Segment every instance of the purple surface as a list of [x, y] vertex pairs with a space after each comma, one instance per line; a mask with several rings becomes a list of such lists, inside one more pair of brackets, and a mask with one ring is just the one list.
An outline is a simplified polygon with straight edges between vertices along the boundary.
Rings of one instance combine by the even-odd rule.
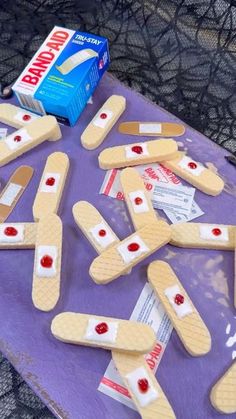
[[[16, 168], [23, 164], [31, 165], [35, 170], [34, 177], [19, 203], [11, 215], [9, 221], [32, 221], [32, 204], [47, 156], [51, 153], [59, 150], [67, 153], [70, 158], [70, 172], [59, 214], [62, 218], [64, 226], [64, 236], [62, 270], [62, 289], [60, 301], [51, 313], [43, 313], [34, 309], [31, 300], [31, 290], [33, 263], [33, 250], [1, 251], [0, 256], [0, 348], [35, 391], [58, 417], [70, 419], [87, 418], [115, 419], [138, 418], [138, 414], [96, 390], [110, 359], [109, 351], [63, 344], [53, 338], [50, 332], [50, 321], [60, 311], [78, 311], [128, 319], [146, 280], [146, 266], [156, 258], [168, 261], [178, 274], [212, 334], [212, 351], [201, 359], [188, 356], [174, 331], [157, 373], [158, 379], [169, 399], [178, 418], [190, 419], [225, 418], [230, 416], [218, 414], [211, 406], [208, 395], [211, 387], [229, 365], [236, 347], [236, 342], [227, 340], [236, 333], [236, 312], [233, 307], [233, 252], [182, 249], [166, 246], [134, 269], [130, 275], [122, 277], [105, 286], [97, 286], [88, 275], [89, 266], [96, 254], [74, 223], [71, 210], [73, 203], [82, 199], [94, 203], [111, 225], [120, 238], [126, 237], [132, 230], [124, 203], [98, 194], [105, 172], [98, 168], [97, 157], [99, 152], [106, 147], [127, 142], [136, 142], [137, 138], [124, 136], [113, 129], [103, 145], [94, 151], [87, 151], [80, 146], [80, 134], [97, 110], [111, 94], [121, 94], [127, 98], [127, 109], [120, 121], [131, 120], [177, 121], [179, 120], [128, 88], [106, 74], [96, 92], [93, 105], [88, 105], [75, 128], [62, 127], [63, 139], [58, 142], [47, 142], [0, 169], [0, 177], [5, 183]], [[178, 139], [189, 149], [189, 154], [196, 160], [213, 163], [227, 180], [236, 183], [236, 169], [224, 160], [225, 151], [200, 134], [186, 126], [186, 134]], [[195, 221], [231, 224], [236, 224], [235, 208], [236, 198], [230, 193], [223, 192], [219, 197], [210, 197], [198, 191], [194, 197], [206, 214]]]

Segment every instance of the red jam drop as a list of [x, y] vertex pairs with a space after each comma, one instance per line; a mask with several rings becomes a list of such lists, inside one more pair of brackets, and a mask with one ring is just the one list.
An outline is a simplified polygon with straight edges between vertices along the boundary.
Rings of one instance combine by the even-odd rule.
[[128, 249], [130, 252], [134, 252], [138, 250], [140, 247], [141, 246], [137, 243], [133, 242], [134, 243], [131, 243], [128, 245]]
[[53, 260], [51, 256], [47, 255], [46, 255], [42, 257], [40, 261], [42, 267], [47, 268], [51, 268], [53, 263]]
[[105, 113], [101, 113], [100, 118], [102, 119], [106, 119], [107, 118], [107, 114]]
[[197, 164], [194, 162], [189, 162], [188, 165], [189, 168], [194, 170], [195, 169], [197, 168]]
[[177, 305], [182, 305], [184, 302], [184, 296], [180, 294], [176, 294], [175, 298], [174, 300]]
[[133, 146], [131, 150], [135, 153], [138, 154], [142, 154], [143, 152], [143, 148], [141, 146], [137, 145], [135, 146]]
[[51, 177], [46, 180], [46, 185], [51, 186], [53, 186], [55, 183], [55, 178], [53, 177]]
[[103, 334], [107, 332], [109, 328], [108, 327], [107, 323], [103, 322], [102, 322], [98, 324], [97, 324], [95, 328], [96, 332], [99, 334]]
[[135, 204], [137, 205], [141, 205], [143, 203], [143, 199], [139, 197], [136, 197], [135, 200]]
[[149, 385], [148, 380], [145, 378], [140, 379], [138, 381], [138, 385], [140, 392], [145, 393], [148, 391]]
[[25, 121], [29, 121], [31, 118], [31, 116], [27, 114], [23, 115], [23, 120]]
[[213, 228], [212, 230], [212, 234], [216, 236], [219, 236], [223, 233], [222, 232], [219, 228]]
[[20, 142], [22, 138], [20, 135], [16, 135], [14, 138], [15, 143], [16, 142]]
[[18, 232], [16, 228], [12, 227], [6, 227], [4, 231], [4, 234], [7, 236], [13, 236], [11, 237], [17, 236]]
[[98, 235], [102, 237], [106, 236], [106, 231], [104, 229], [100, 229], [102, 230], [99, 230], [98, 234], [100, 234]]

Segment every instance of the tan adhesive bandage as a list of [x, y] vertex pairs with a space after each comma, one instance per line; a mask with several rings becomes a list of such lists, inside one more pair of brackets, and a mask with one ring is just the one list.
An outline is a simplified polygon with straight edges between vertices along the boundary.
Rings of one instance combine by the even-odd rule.
[[100, 254], [110, 247], [114, 245], [120, 241], [108, 224], [95, 207], [86, 201], [79, 201], [73, 206], [72, 210], [75, 222], [81, 230], [93, 247], [94, 247], [98, 254]]
[[135, 229], [138, 230], [143, 227], [147, 224], [157, 221], [157, 216], [148, 193], [146, 189], [143, 181], [139, 174], [135, 169], [131, 168], [127, 168], [121, 171], [120, 179], [125, 199], [129, 212], [131, 218]]
[[154, 348], [156, 340], [155, 334], [152, 328], [148, 325], [134, 321], [124, 320], [114, 318], [97, 316], [89, 314], [85, 314], [66, 312], [58, 315], [53, 319], [51, 327], [52, 334], [61, 341], [78, 345], [97, 347], [125, 352], [131, 352], [135, 354], [144, 354], [150, 351]]
[[37, 221], [48, 213], [57, 213], [58, 209], [60, 203], [66, 180], [69, 167], [69, 160], [68, 156], [64, 153], [60, 152], [55, 152], [50, 155], [47, 159], [46, 163], [41, 179], [37, 193], [34, 201], [33, 208], [33, 212], [34, 220]]
[[148, 141], [143, 143], [129, 144], [120, 146], [112, 147], [105, 149], [100, 153], [98, 159], [100, 168], [104, 169], [121, 168], [129, 166], [134, 166], [142, 164], [146, 164], [156, 162], [161, 162], [170, 159], [175, 158], [178, 148], [177, 143], [171, 139], [161, 140], [156, 140]]
[[26, 126], [16, 131], [8, 136], [4, 139], [0, 141], [0, 167], [8, 163], [29, 150], [35, 147], [43, 142], [47, 140], [55, 141], [61, 139], [61, 133], [60, 128], [55, 117], [53, 116], [44, 116], [35, 120]]
[[126, 386], [137, 409], [140, 414], [142, 419], [175, 419], [175, 415], [170, 404], [161, 387], [157, 381], [153, 373], [142, 355], [135, 355], [112, 351], [112, 357], [116, 367]]
[[116, 95], [112, 95], [103, 105], [101, 109], [97, 113], [81, 135], [81, 142], [84, 148], [91, 150], [97, 148], [103, 141], [109, 132], [115, 124], [124, 111], [126, 107], [126, 101], [125, 97]]
[[149, 122], [132, 121], [128, 122], [124, 122], [119, 125], [118, 129], [120, 133], [131, 135], [148, 136], [154, 136], [171, 137], [180, 136], [185, 133], [185, 128], [183, 125], [175, 123], [155, 122]]
[[111, 248], [102, 253], [101, 255], [94, 259], [89, 270], [89, 274], [96, 284], [104, 284], [109, 283], [123, 274], [160, 248], [169, 242], [171, 235], [171, 231], [169, 225], [163, 221], [158, 221], [147, 225]]
[[164, 162], [163, 163], [164, 166], [172, 170], [176, 174], [189, 183], [201, 191], [209, 195], [215, 196], [220, 194], [224, 187], [224, 182], [219, 176], [208, 169], [201, 164], [195, 161], [191, 158], [187, 156], [182, 152], [179, 152], [177, 157]]
[[34, 306], [40, 310], [45, 311], [49, 311], [54, 308], [59, 298], [60, 294], [61, 259], [62, 249], [62, 223], [59, 217], [54, 214], [49, 214], [39, 220], [36, 239], [35, 251], [34, 270], [33, 277], [32, 298]]
[[214, 386], [211, 391], [210, 395], [210, 399], [212, 404], [215, 409], [222, 413], [229, 414], [236, 413], [236, 361], [234, 361], [230, 368], [226, 372]]
[[172, 269], [168, 263], [161, 261], [154, 261], [149, 265], [147, 273], [149, 281], [153, 287], [155, 292], [162, 304], [187, 352], [194, 356], [199, 356], [204, 355], [210, 351], [211, 347], [211, 336], [206, 326], [185, 290]]
[[16, 205], [25, 190], [31, 179], [35, 170], [29, 166], [20, 166], [13, 174], [9, 180], [7, 184], [3, 190], [0, 194], [0, 223], [3, 223], [8, 217]]
[[189, 223], [185, 223], [173, 224], [170, 226], [172, 231], [172, 235], [171, 239], [170, 244], [178, 247], [189, 248], [215, 249], [228, 250], [234, 250], [235, 247], [234, 244], [236, 237], [236, 227], [231, 225], [210, 224], [204, 223]]
[[35, 248], [36, 237], [37, 229], [37, 223], [2, 223], [0, 226], [0, 249], [31, 249]]
[[72, 70], [84, 62], [92, 58], [97, 57], [98, 57], [98, 53], [91, 49], [84, 49], [72, 55], [63, 62], [60, 66], [56, 66], [57, 70], [62, 74], [65, 75], [69, 74]]
[[2, 103], [1, 105], [0, 103], [0, 122], [18, 129], [27, 125], [32, 122], [36, 119], [40, 118], [40, 116], [29, 111], [27, 111], [19, 107], [9, 104]]

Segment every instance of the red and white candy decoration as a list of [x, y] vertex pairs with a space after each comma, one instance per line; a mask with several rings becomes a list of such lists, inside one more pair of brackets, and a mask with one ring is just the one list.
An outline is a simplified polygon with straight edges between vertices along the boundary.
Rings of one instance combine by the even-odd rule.
[[3, 140], [7, 146], [10, 150], [15, 150], [20, 147], [27, 142], [31, 141], [32, 139], [25, 128], [23, 128], [8, 136], [7, 136], [5, 140]]
[[24, 241], [24, 224], [0, 224], [0, 243], [19, 243]]
[[200, 238], [204, 240], [219, 241], [229, 242], [229, 237], [228, 228], [224, 226], [207, 224], [203, 224], [199, 226], [199, 230]]
[[102, 221], [102, 222], [96, 225], [89, 230], [89, 232], [94, 240], [98, 244], [104, 249], [108, 247], [109, 245], [115, 241], [115, 238], [112, 232], [108, 226], [107, 224]]
[[92, 119], [92, 124], [100, 128], [106, 128], [106, 127], [108, 123], [113, 117], [113, 112], [108, 109], [101, 109], [95, 116], [93, 120]]
[[114, 343], [116, 342], [118, 327], [119, 326], [118, 322], [104, 322], [99, 319], [92, 318], [88, 320], [88, 323], [87, 328], [85, 334], [85, 339], [91, 341], [105, 342], [110, 343]]
[[126, 379], [128, 383], [128, 385], [135, 397], [138, 401], [141, 407], [145, 407], [158, 398], [158, 393], [156, 389], [154, 387], [147, 371], [144, 367], [140, 367], [125, 376]]
[[131, 238], [127, 240], [123, 243], [117, 247], [117, 249], [123, 260], [126, 264], [128, 264], [139, 257], [143, 254], [148, 253], [150, 249], [149, 249], [143, 241], [140, 236], [136, 235]]
[[125, 146], [125, 150], [126, 158], [129, 159], [136, 159], [141, 158], [144, 156], [149, 156], [149, 154], [146, 143], [138, 143], [136, 144], [132, 144], [128, 146]]
[[40, 245], [36, 250], [36, 275], [39, 277], [44, 277], [48, 278], [55, 277], [57, 273], [57, 268], [56, 270], [58, 253], [56, 246], [46, 246]]
[[60, 180], [61, 175], [58, 173], [47, 172], [44, 176], [41, 185], [40, 192], [51, 193], [57, 193], [58, 188]]
[[178, 166], [179, 166], [186, 171], [194, 176], [198, 176], [205, 170], [206, 170], [204, 166], [201, 164], [195, 161], [187, 156], [185, 156], [178, 162]]
[[32, 113], [28, 111], [19, 110], [16, 114], [15, 113], [14, 119], [22, 123], [27, 124], [33, 122], [34, 120], [39, 118], [41, 116]]
[[144, 213], [149, 211], [149, 208], [146, 197], [143, 191], [142, 190], [138, 190], [129, 193], [129, 198], [132, 205], [133, 211], [136, 213]]
[[167, 288], [164, 292], [170, 303], [175, 312], [179, 318], [182, 318], [189, 314], [191, 314], [193, 311], [192, 307], [185, 294], [184, 296], [183, 293], [178, 285], [174, 285], [174, 286]]

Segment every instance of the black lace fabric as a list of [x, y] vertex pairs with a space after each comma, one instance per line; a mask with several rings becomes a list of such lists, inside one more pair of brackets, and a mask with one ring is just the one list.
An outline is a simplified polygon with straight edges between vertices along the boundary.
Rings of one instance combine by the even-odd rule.
[[[107, 37], [110, 45], [111, 61], [110, 71], [122, 81], [179, 117], [192, 126], [231, 152], [236, 153], [236, 38], [235, 34], [236, 22], [236, 1], [231, 0], [62, 0], [0, 0], [0, 82], [2, 88], [11, 84], [21, 72], [54, 25], [61, 25], [73, 29], [95, 33]], [[33, 395], [6, 360], [0, 358], [0, 418], [26, 418], [51, 417], [51, 415]]]

